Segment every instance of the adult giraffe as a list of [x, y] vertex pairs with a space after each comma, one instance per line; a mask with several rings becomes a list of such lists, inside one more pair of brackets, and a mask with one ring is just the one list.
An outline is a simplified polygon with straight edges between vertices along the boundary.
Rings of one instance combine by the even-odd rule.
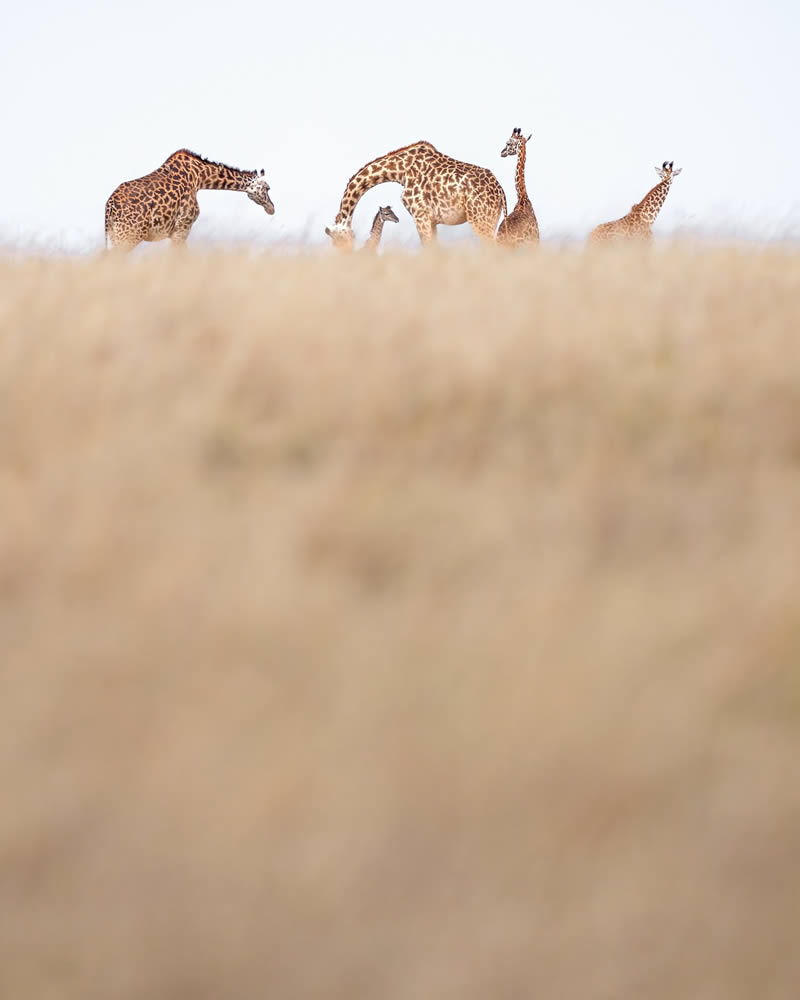
[[187, 149], [180, 149], [170, 155], [160, 167], [143, 177], [120, 184], [108, 199], [105, 209], [105, 235], [112, 248], [130, 250], [142, 242], [152, 242], [168, 238], [176, 245], [184, 244], [200, 212], [196, 195], [199, 190], [228, 190], [244, 192], [271, 216], [275, 211], [263, 171], [244, 171], [206, 159]]
[[422, 245], [428, 245], [436, 239], [436, 225], [458, 225], [468, 222], [482, 240], [494, 242], [496, 229], [501, 213], [507, 215], [505, 194], [494, 174], [488, 169], [454, 159], [440, 152], [428, 141], [420, 141], [388, 153], [366, 164], [347, 183], [333, 227], [324, 230], [338, 249], [351, 250], [354, 242], [352, 220], [356, 205], [365, 192], [378, 184], [390, 181], [403, 185], [402, 204], [413, 217]]
[[661, 179], [640, 202], [633, 205], [629, 213], [621, 218], [598, 226], [590, 233], [588, 241], [593, 244], [611, 241], [637, 239], [652, 240], [652, 226], [667, 196], [673, 178], [678, 176], [683, 168], [673, 170], [674, 161], [664, 161], [661, 168], [654, 168]]
[[497, 235], [497, 243], [512, 247], [539, 243], [539, 229], [536, 217], [526, 189], [525, 180], [526, 148], [530, 135], [526, 139], [519, 128], [515, 128], [501, 153], [501, 157], [516, 156], [515, 184], [517, 196], [517, 203], [514, 209], [500, 225]]

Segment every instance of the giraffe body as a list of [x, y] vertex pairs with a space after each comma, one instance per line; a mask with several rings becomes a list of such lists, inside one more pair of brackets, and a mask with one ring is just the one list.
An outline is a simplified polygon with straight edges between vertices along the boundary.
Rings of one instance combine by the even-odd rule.
[[497, 234], [497, 243], [513, 247], [529, 244], [539, 244], [539, 227], [533, 208], [527, 193], [524, 176], [525, 170], [527, 141], [519, 128], [515, 128], [501, 153], [501, 157], [516, 156], [515, 184], [517, 196], [517, 203], [514, 209], [500, 224]]
[[374, 218], [370, 235], [361, 250], [370, 253], [377, 253], [381, 238], [383, 227], [385, 222], [390, 221], [396, 223], [400, 221], [390, 206], [384, 207], [380, 207]]
[[197, 195], [199, 189], [243, 191], [270, 215], [275, 213], [269, 194], [269, 186], [262, 171], [244, 171], [205, 159], [184, 148], [172, 154], [160, 167], [143, 177], [120, 184], [108, 199], [105, 210], [105, 235], [112, 248], [130, 250], [142, 242], [153, 242], [168, 238], [176, 245], [184, 244], [199, 213]]
[[506, 215], [506, 199], [502, 188], [491, 170], [454, 159], [440, 152], [429, 142], [421, 141], [393, 151], [368, 163], [350, 178], [344, 192], [334, 226], [325, 230], [337, 248], [351, 250], [354, 240], [352, 220], [356, 205], [365, 192], [378, 184], [391, 181], [401, 184], [403, 188], [402, 203], [414, 219], [421, 242], [425, 246], [436, 239], [436, 225], [458, 225], [469, 222], [476, 233], [484, 240], [493, 241], [501, 212]]
[[673, 162], [665, 160], [661, 168], [655, 168], [661, 180], [642, 200], [634, 205], [626, 216], [610, 222], [602, 224], [594, 229], [589, 236], [589, 243], [599, 243], [623, 240], [652, 240], [652, 226], [667, 196], [673, 178], [680, 174], [682, 168], [673, 171]]

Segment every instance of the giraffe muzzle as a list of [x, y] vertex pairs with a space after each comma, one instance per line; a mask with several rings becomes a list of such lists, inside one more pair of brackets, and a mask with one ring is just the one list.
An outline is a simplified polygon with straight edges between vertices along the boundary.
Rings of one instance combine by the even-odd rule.
[[272, 215], [275, 213], [275, 209], [274, 205], [269, 197], [267, 197], [264, 207], [265, 210], [268, 215]]

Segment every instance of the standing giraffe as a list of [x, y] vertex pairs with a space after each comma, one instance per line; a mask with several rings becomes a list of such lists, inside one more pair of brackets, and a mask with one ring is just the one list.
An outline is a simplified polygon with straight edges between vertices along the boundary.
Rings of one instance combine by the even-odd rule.
[[369, 238], [362, 248], [362, 251], [376, 253], [381, 239], [383, 227], [386, 221], [390, 221], [396, 223], [400, 221], [390, 206], [384, 207], [380, 207], [374, 218]]
[[537, 220], [527, 193], [524, 176], [526, 159], [526, 146], [531, 137], [524, 138], [520, 128], [515, 128], [501, 153], [501, 157], [518, 156], [515, 174], [515, 182], [517, 197], [517, 203], [513, 211], [500, 224], [497, 235], [497, 243], [515, 247], [527, 244], [539, 244], [539, 230]]
[[629, 239], [652, 239], [652, 226], [668, 194], [672, 179], [680, 174], [682, 169], [673, 170], [673, 161], [664, 161], [661, 168], [656, 167], [655, 170], [661, 179], [638, 204], [633, 205], [629, 213], [620, 219], [597, 226], [590, 234], [588, 241], [592, 243]]
[[493, 242], [500, 214], [506, 215], [506, 200], [502, 187], [490, 170], [454, 159], [440, 152], [428, 141], [420, 141], [388, 153], [366, 164], [347, 183], [333, 227], [324, 230], [338, 249], [352, 250], [354, 239], [352, 220], [356, 205], [365, 192], [378, 184], [389, 181], [403, 185], [402, 204], [413, 217], [422, 244], [427, 245], [436, 240], [436, 225], [458, 225], [468, 222], [482, 239]]
[[169, 237], [175, 246], [184, 244], [200, 212], [196, 195], [199, 190], [228, 190], [244, 192], [270, 215], [275, 212], [263, 171], [244, 171], [206, 159], [186, 149], [180, 149], [169, 156], [161, 166], [143, 177], [120, 184], [108, 199], [105, 209], [105, 235], [112, 248], [130, 250], [143, 241], [152, 242]]

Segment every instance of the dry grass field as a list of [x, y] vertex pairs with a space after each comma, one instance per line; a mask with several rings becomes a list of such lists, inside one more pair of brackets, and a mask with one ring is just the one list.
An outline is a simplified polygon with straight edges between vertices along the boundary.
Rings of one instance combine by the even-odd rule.
[[514, 255], [448, 251], [373, 259], [190, 252], [114, 259], [0, 258], [0, 997], [12, 1000], [236, 1000], [240, 998], [664, 1000], [789, 1000], [800, 991], [800, 383], [800, 253], [785, 251], [675, 247], [613, 252], [554, 251]]

